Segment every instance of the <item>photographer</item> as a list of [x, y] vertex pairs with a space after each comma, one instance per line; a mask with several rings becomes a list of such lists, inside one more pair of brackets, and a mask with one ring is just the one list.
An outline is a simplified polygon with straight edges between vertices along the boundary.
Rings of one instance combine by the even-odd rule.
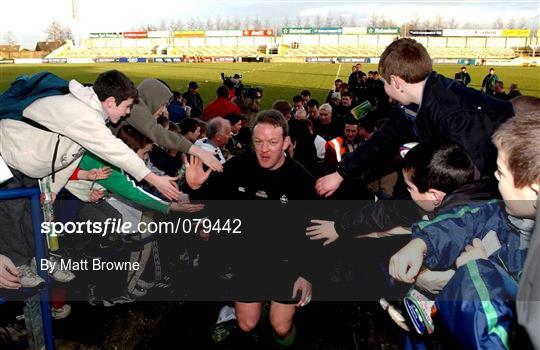
[[226, 77], [224, 73], [222, 71], [221, 76], [221, 78], [223, 82], [223, 86], [224, 84], [228, 89], [229, 87], [229, 94], [228, 99], [231, 100], [236, 96], [236, 91], [241, 85], [242, 84], [240, 79], [242, 75], [236, 74], [235, 74], [231, 77]]

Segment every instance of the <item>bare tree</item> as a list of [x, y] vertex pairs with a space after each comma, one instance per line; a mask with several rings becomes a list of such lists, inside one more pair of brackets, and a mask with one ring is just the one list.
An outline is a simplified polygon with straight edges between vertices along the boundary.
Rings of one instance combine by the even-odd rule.
[[512, 18], [507, 22], [506, 26], [507, 28], [512, 29], [516, 28], [516, 20], [513, 18]]
[[343, 16], [339, 15], [341, 16], [337, 16], [336, 21], [335, 19], [336, 25], [337, 27], [341, 27], [345, 26], [346, 22], [346, 20]]
[[163, 31], [167, 30], [167, 25], [165, 19], [161, 19], [157, 28], [158, 28], [159, 31]]
[[523, 17], [522, 17], [518, 19], [516, 24], [516, 28], [520, 29], [524, 29], [529, 27], [527, 19]]
[[269, 18], [266, 18], [264, 21], [263, 26], [266, 30], [267, 28], [271, 28], [273, 27], [271, 22], [270, 22]]
[[178, 20], [172, 21], [172, 19], [169, 25], [168, 29], [172, 31], [178, 31], [183, 29], [184, 27], [184, 25], [181, 19], [176, 19]]
[[328, 14], [325, 18], [324, 22], [324, 26], [325, 26], [329, 27], [333, 25], [334, 18], [333, 20], [333, 15], [332, 13], [328, 13]]
[[306, 28], [309, 27], [311, 27], [311, 18], [307, 16], [304, 19], [302, 26]]
[[420, 21], [417, 15], [413, 15], [415, 16], [407, 23], [410, 25], [411, 29], [414, 29], [419, 27]]
[[295, 20], [294, 25], [300, 27], [302, 24], [302, 20], [300, 16], [297, 16]]
[[391, 19], [387, 18], [384, 16], [383, 15], [379, 23], [379, 25], [382, 27], [392, 27], [396, 26], [395, 22]]
[[237, 20], [234, 21], [234, 23], [228, 18], [230, 17], [226, 17], [223, 21], [222, 28], [226, 30], [238, 29], [235, 26], [237, 22]]
[[49, 25], [44, 32], [46, 35], [46, 40], [51, 41], [72, 39], [74, 37], [73, 36], [69, 27], [63, 27], [61, 23], [55, 20], [53, 20]]
[[196, 20], [196, 19], [192, 17], [187, 21], [186, 28], [190, 30], [198, 29], [198, 20]]
[[283, 20], [283, 27], [289, 27], [291, 25], [290, 20], [288, 16], [285, 16]]
[[15, 35], [12, 31], [8, 31], [3, 35], [2, 40], [2, 44], [7, 45], [13, 45], [17, 44], [18, 41]]
[[314, 19], [314, 23], [315, 27], [319, 28], [320, 27], [322, 26], [322, 19], [320, 15], [318, 13]]
[[136, 26], [136, 31], [153, 31], [157, 30], [157, 26], [153, 24], [142, 24], [137, 27]]
[[358, 25], [356, 20], [354, 16], [354, 15], [350, 17], [349, 18], [348, 25], [352, 27], [356, 27]]
[[425, 19], [425, 20], [418, 23], [419, 27], [422, 27], [422, 29], [428, 29], [432, 27], [433, 25], [430, 19], [428, 18]]
[[[438, 15], [437, 15], [433, 21], [432, 24], [431, 28], [436, 29], [443, 29], [445, 26], [445, 20], [442, 16]], [[430, 29], [429, 26], [428, 29]]]
[[72, 32], [70, 28], [66, 26], [65, 28], [64, 26], [64, 35], [65, 39], [63, 40], [73, 40], [73, 36]]
[[504, 24], [501, 18], [499, 17], [493, 24], [493, 28], [496, 29], [502, 29], [504, 28]]
[[215, 28], [215, 24], [213, 18], [209, 17], [206, 20], [206, 22], [204, 28], [206, 30], [214, 30]]
[[446, 24], [446, 28], [451, 29], [456, 29], [458, 26], [458, 24], [455, 18], [456, 17], [453, 17], [449, 19]]
[[368, 25], [371, 27], [375, 27], [379, 26], [379, 16], [375, 13], [371, 13], [368, 19]]
[[250, 18], [245, 18], [242, 20], [238, 20], [237, 22], [239, 25], [238, 29], [249, 29], [251, 24]]
[[215, 19], [215, 28], [216, 30], [229, 29], [223, 27], [223, 22], [221, 17], [219, 16], [218, 15]]
[[260, 29], [262, 26], [262, 24], [258, 16], [253, 20], [252, 24], [253, 22], [253, 28], [256, 29]]

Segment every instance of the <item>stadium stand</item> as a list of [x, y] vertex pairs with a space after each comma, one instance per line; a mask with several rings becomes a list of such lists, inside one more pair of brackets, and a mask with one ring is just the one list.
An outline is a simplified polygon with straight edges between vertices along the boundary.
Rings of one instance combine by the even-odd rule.
[[[85, 40], [83, 45], [75, 46], [69, 41], [48, 55], [47, 58], [87, 58], [91, 59], [124, 57], [131, 58], [186, 57], [278, 57], [296, 59], [311, 57], [366, 57], [379, 57], [387, 45], [396, 38], [391, 35], [354, 35], [315, 36], [280, 36], [263, 38], [265, 42], [243, 38], [232, 37], [212, 38], [155, 38], [151, 39], [99, 38]], [[538, 44], [534, 38], [476, 37], [413, 37], [424, 45], [433, 59], [500, 59], [507, 60], [526, 55], [533, 56], [538, 52]]]

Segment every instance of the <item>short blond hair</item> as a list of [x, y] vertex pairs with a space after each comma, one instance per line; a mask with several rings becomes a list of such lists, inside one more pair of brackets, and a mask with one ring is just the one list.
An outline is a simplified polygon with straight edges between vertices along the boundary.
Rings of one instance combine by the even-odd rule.
[[506, 157], [508, 168], [514, 178], [514, 187], [520, 188], [540, 182], [540, 139], [539, 135], [540, 125], [540, 111], [527, 112], [529, 113], [518, 114], [501, 125], [491, 138], [499, 152], [504, 152]]
[[324, 110], [328, 112], [330, 113], [328, 114], [332, 114], [332, 108], [330, 104], [326, 103], [322, 104], [319, 108], [319, 111]]

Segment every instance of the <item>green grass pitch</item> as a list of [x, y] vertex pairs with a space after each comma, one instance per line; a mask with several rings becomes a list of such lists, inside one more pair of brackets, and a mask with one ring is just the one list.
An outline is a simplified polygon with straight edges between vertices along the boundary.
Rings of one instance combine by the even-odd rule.
[[[244, 85], [260, 86], [264, 87], [263, 108], [269, 108], [276, 99], [292, 100], [292, 97], [304, 89], [310, 90], [314, 98], [323, 102], [337, 75], [346, 82], [351, 69], [352, 64], [341, 64], [313, 63], [200, 63], [174, 64], [123, 63], [75, 64], [0, 65], [0, 91], [4, 90], [17, 76], [32, 74], [46, 69], [67, 79], [75, 79], [81, 82], [92, 83], [99, 73], [111, 69], [117, 69], [128, 75], [136, 84], [145, 78], [152, 77], [164, 80], [175, 90], [182, 92], [186, 90], [188, 82], [194, 80], [198, 82], [205, 105], [215, 98], [215, 92], [221, 81], [219, 73], [223, 72], [227, 75], [241, 74]], [[505, 84], [506, 89], [513, 83], [517, 83], [522, 94], [540, 97], [540, 67], [502, 67], [495, 67], [496, 73]], [[471, 87], [478, 88], [489, 67], [485, 66], [470, 66], [468, 69], [472, 77]], [[460, 65], [446, 64], [448, 65], [435, 65], [434, 69], [448, 77], [453, 77], [455, 72], [459, 71]], [[373, 64], [363, 64], [362, 71], [376, 70], [377, 66]]]

